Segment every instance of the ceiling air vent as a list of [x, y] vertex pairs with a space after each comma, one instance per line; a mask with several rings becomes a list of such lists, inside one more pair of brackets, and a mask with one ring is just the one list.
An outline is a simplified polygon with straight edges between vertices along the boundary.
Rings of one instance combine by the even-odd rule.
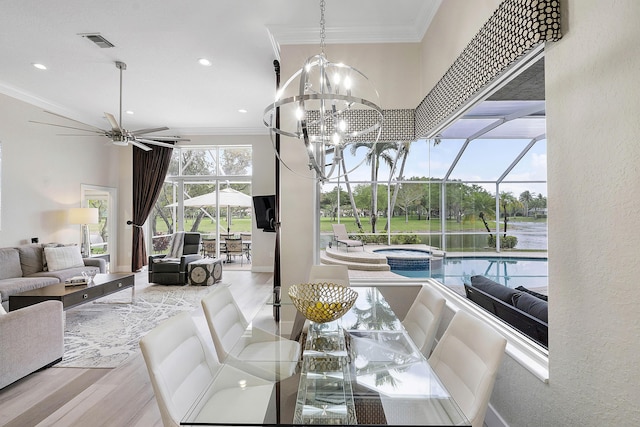
[[81, 36], [86, 38], [95, 43], [98, 47], [103, 48], [111, 48], [115, 46], [98, 33], [94, 33], [92, 34], [80, 34]]

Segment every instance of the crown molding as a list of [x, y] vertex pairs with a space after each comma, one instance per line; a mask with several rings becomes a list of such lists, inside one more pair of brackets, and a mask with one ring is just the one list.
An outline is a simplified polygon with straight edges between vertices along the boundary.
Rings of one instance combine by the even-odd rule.
[[[404, 26], [361, 26], [357, 27], [343, 26], [330, 26], [325, 29], [325, 44], [356, 44], [379, 43], [417, 43], [421, 42], [429, 26], [441, 4], [442, 0], [437, 0], [433, 2], [424, 2], [417, 13], [413, 24]], [[313, 26], [268, 26], [267, 30], [274, 46], [289, 45], [319, 44], [319, 38], [320, 28]]]
[[207, 135], [269, 135], [269, 130], [265, 127], [200, 127], [198, 128], [172, 128], [171, 133], [179, 134], [181, 136], [186, 137], [190, 136]]

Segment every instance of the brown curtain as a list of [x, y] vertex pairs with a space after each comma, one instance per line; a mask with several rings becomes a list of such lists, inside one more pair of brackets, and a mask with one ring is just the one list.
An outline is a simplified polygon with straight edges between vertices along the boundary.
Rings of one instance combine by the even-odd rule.
[[[165, 147], [156, 146], [150, 151], [145, 151], [134, 146], [133, 151], [133, 224], [140, 225], [144, 223], [154, 207], [163, 185], [165, 177], [169, 167], [173, 149]], [[147, 255], [144, 240], [143, 228], [134, 226], [132, 244], [132, 262], [131, 267], [133, 272], [137, 271], [147, 264]]]

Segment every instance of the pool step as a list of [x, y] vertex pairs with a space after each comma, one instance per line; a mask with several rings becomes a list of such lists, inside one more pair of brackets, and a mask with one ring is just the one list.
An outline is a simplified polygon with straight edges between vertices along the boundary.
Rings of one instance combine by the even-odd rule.
[[321, 263], [335, 265], [347, 265], [350, 270], [379, 271], [389, 271], [390, 269], [385, 256], [362, 250], [361, 248], [352, 248], [346, 251], [344, 249], [329, 248], [321, 252]]

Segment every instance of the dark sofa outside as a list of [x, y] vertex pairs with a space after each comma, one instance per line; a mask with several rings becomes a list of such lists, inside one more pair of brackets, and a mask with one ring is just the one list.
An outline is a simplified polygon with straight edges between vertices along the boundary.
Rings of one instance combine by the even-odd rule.
[[472, 276], [471, 285], [465, 284], [465, 291], [467, 298], [471, 300], [483, 308], [506, 322], [546, 348], [548, 347], [548, 318], [547, 313], [548, 303], [545, 296], [522, 287], [516, 288], [509, 288], [483, 276]]

